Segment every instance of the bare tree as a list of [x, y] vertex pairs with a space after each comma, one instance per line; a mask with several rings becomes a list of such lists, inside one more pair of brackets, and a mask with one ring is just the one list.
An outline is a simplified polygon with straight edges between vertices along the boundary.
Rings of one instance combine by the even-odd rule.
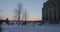
[[28, 13], [25, 9], [23, 15], [22, 20], [26, 21], [21, 24], [23, 25], [27, 24]]
[[0, 10], [0, 32], [2, 32], [2, 24], [1, 26], [2, 23], [1, 18], [2, 20], [1, 14], [2, 10]]
[[0, 12], [0, 20], [2, 20], [2, 13], [1, 15], [2, 11], [1, 9]]
[[24, 18], [24, 21], [27, 21], [28, 15], [27, 11], [25, 10], [23, 14], [22, 21]]
[[19, 3], [16, 10], [15, 9], [15, 13], [16, 15], [14, 16], [18, 18], [18, 23], [20, 20], [21, 11], [23, 10], [22, 3]]

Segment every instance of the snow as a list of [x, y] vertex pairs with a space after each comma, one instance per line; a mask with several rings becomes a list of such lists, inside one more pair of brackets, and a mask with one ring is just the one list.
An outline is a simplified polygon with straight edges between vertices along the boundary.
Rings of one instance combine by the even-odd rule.
[[[11, 25], [12, 24], [8, 25], [5, 23], [2, 24], [2, 32], [60, 32], [60, 24], [49, 24], [37, 25], [40, 23], [35, 23], [31, 22], [33, 23], [28, 23], [27, 25], [23, 25], [19, 24], [21, 25], [16, 24], [16, 22], [12, 22], [15, 24]], [[33, 27], [33, 25], [34, 25], [34, 26]]]

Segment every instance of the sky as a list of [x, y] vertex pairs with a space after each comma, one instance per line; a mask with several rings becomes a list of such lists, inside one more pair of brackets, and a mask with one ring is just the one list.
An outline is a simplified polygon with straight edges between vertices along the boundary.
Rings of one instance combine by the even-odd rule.
[[43, 3], [47, 1], [48, 0], [0, 0], [0, 9], [2, 12], [0, 14], [2, 13], [2, 16], [5, 20], [6, 18], [13, 19], [14, 15], [14, 9], [17, 7], [18, 3], [22, 2], [23, 6], [23, 9], [26, 9], [29, 14], [29, 18], [34, 19], [38, 19], [36, 20], [42, 19], [42, 11]]

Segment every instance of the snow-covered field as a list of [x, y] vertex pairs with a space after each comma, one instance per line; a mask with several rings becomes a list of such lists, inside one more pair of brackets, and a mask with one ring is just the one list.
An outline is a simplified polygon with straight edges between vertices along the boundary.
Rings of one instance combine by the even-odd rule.
[[[2, 32], [60, 32], [60, 24], [48, 24], [38, 25], [38, 23], [33, 24], [33, 22], [31, 23], [26, 24], [28, 25], [20, 25], [22, 24], [18, 25], [14, 22], [14, 24], [12, 25], [8, 25], [5, 23], [2, 24]], [[33, 27], [33, 25], [34, 25], [34, 26]]]

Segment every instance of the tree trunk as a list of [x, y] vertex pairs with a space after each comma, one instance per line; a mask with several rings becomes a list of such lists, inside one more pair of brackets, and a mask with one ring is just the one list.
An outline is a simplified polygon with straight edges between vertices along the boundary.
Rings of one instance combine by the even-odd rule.
[[2, 32], [2, 25], [0, 23], [0, 32]]

